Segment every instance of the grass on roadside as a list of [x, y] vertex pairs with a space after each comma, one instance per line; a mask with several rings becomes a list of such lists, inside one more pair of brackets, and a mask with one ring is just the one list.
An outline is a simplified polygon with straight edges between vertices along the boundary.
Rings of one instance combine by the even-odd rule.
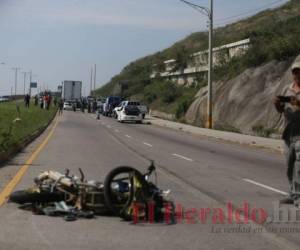
[[17, 107], [16, 102], [9, 102], [5, 103], [0, 103], [0, 152], [5, 152], [9, 147], [20, 144], [24, 139], [32, 134], [40, 128], [46, 125], [53, 117], [56, 111], [56, 108], [52, 107], [48, 110], [41, 109], [39, 106], [35, 106], [31, 104], [29, 109], [25, 108], [24, 103], [22, 102], [18, 102], [20, 113], [20, 120], [15, 120], [18, 116]]

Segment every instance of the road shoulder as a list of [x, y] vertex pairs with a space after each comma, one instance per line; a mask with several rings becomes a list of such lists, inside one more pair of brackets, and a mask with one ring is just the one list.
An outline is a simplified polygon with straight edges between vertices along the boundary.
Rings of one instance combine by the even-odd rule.
[[273, 139], [241, 134], [230, 132], [221, 131], [208, 129], [180, 123], [161, 119], [153, 117], [147, 117], [145, 123], [150, 123], [153, 125], [164, 127], [175, 130], [185, 132], [191, 134], [213, 138], [215, 139], [243, 145], [264, 149], [279, 153], [283, 153], [284, 147], [283, 141], [277, 139]]

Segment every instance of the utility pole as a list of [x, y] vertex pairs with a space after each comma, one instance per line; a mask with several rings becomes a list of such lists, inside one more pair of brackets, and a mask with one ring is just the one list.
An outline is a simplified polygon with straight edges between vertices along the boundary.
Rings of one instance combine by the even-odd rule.
[[23, 89], [24, 87], [23, 92], [24, 96], [26, 93], [26, 77], [28, 72], [22, 72], [22, 73], [24, 77], [24, 84]]
[[32, 70], [29, 71], [30, 77], [30, 84], [32, 81]]
[[213, 72], [213, 6], [213, 0], [209, 0], [210, 2], [210, 6], [209, 8], [201, 6], [198, 5], [193, 3], [186, 0], [179, 0], [182, 2], [195, 9], [202, 14], [206, 15], [208, 17], [209, 21], [209, 47], [208, 52], [209, 50], [208, 59], [208, 84], [207, 105], [207, 112], [206, 127], [210, 129], [212, 129], [213, 125], [213, 118], [212, 120], [213, 112], [213, 104], [212, 106], [213, 101], [212, 92]]
[[96, 70], [97, 72], [96, 67], [96, 63], [94, 66], [94, 94], [95, 96], [96, 86]]
[[208, 71], [208, 88], [207, 107], [207, 128], [212, 129], [213, 125], [212, 115], [213, 111], [213, 99], [212, 92], [213, 72], [213, 0], [210, 0], [210, 6], [209, 25], [209, 53], [208, 64], [209, 68]]
[[17, 84], [18, 70], [22, 69], [19, 67], [15, 67], [11, 69], [15, 71], [15, 98], [17, 95]]
[[90, 96], [92, 96], [93, 90], [93, 68], [91, 68], [90, 83]]
[[31, 97], [31, 89], [32, 75], [32, 70], [29, 71], [30, 77], [29, 82], [30, 80], [29, 87], [29, 94]]

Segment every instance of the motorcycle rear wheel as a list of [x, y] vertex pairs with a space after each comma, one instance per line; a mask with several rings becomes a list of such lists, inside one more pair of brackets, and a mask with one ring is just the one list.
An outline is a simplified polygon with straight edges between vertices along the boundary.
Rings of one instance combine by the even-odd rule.
[[41, 192], [31, 192], [27, 190], [20, 190], [12, 193], [9, 198], [10, 201], [13, 202], [20, 204], [33, 203], [39, 203], [56, 202], [63, 201], [64, 199], [64, 195], [59, 193]]

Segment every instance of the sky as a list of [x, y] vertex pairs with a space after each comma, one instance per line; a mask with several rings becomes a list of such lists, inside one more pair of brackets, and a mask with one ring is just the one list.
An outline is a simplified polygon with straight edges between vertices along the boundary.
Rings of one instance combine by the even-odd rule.
[[[106, 83], [125, 66], [132, 61], [164, 49], [194, 32], [207, 30], [207, 18], [178, 0], [0, 0], [0, 95], [14, 93], [15, 74], [12, 68], [19, 67], [17, 94], [24, 94], [24, 77], [22, 72], [33, 71], [33, 82], [38, 82], [39, 88], [56, 90], [58, 85], [64, 80], [83, 80], [83, 93], [88, 96], [90, 89], [90, 73], [92, 65], [97, 64], [97, 88]], [[263, 9], [280, 5], [288, 1], [264, 0], [214, 0], [214, 17], [216, 26], [220, 26], [237, 20], [245, 16], [249, 16]], [[190, 0], [202, 6], [208, 7], [210, 0]], [[29, 77], [25, 77], [26, 90], [29, 83]]]

